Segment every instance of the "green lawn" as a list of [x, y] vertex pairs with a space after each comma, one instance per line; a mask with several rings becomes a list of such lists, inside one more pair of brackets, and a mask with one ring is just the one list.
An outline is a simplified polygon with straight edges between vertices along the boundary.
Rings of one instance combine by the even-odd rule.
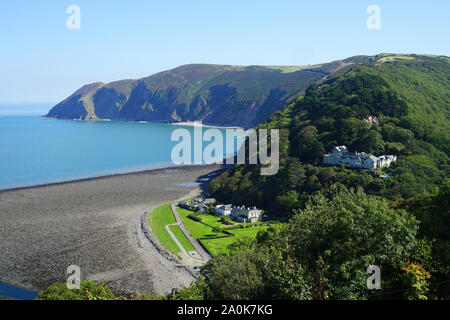
[[225, 226], [220, 222], [220, 218], [219, 217], [208, 214], [201, 214], [197, 216], [203, 220], [201, 221], [213, 227], [220, 227]]
[[[149, 215], [149, 223], [151, 227], [154, 234], [167, 250], [175, 253], [179, 253], [181, 251], [175, 242], [171, 237], [165, 228], [166, 224], [172, 224], [176, 222], [170, 207], [170, 204], [166, 204], [152, 210]], [[179, 240], [182, 244], [184, 243], [180, 240]]]
[[189, 241], [185, 236], [181, 230], [177, 225], [172, 225], [168, 227], [182, 245], [186, 251], [195, 251], [195, 249]]
[[[185, 209], [179, 208], [178, 209], [179, 214], [184, 224], [192, 236], [192, 237], [196, 239], [205, 238], [213, 238], [219, 236], [225, 236], [225, 234], [221, 232], [214, 232], [212, 228], [208, 226], [198, 222], [191, 220], [187, 216], [193, 212]], [[200, 215], [200, 217], [204, 222], [203, 217], [207, 215]], [[207, 216], [210, 217], [216, 218], [212, 216]]]
[[216, 255], [220, 253], [228, 253], [228, 246], [239, 239], [247, 237], [255, 238], [257, 233], [261, 230], [265, 229], [265, 226], [257, 226], [259, 227], [254, 227], [238, 229], [227, 230], [231, 233], [235, 235], [234, 237], [230, 237], [224, 238], [200, 240], [202, 243], [212, 255]]
[[[228, 253], [228, 245], [241, 238], [248, 237], [255, 238], [258, 231], [267, 227], [261, 226], [226, 230], [234, 235], [233, 237], [217, 238], [225, 236], [227, 235], [221, 232], [218, 233], [213, 231], [212, 227], [227, 227], [220, 222], [220, 217], [214, 216], [215, 215], [203, 214], [197, 215], [197, 217], [201, 218], [203, 223], [197, 222], [186, 217], [193, 212], [178, 207], [178, 211], [183, 222], [189, 231], [195, 239], [199, 239], [206, 248], [212, 255], [216, 255], [220, 253]], [[241, 225], [244, 223], [235, 223]], [[211, 239], [204, 239], [209, 238]]]
[[[248, 237], [255, 238], [258, 231], [267, 227], [260, 226], [252, 227], [227, 230], [235, 236], [225, 238], [226, 234], [222, 232], [217, 232], [213, 231], [213, 227], [226, 227], [226, 225], [222, 224], [219, 217], [213, 215], [205, 214], [198, 215], [202, 220], [203, 224], [186, 217], [193, 212], [181, 208], [177, 208], [181, 218], [184, 224], [194, 239], [200, 239], [202, 243], [212, 255], [216, 255], [220, 253], [227, 253], [229, 245], [241, 238]], [[171, 237], [165, 228], [165, 225], [177, 223], [174, 217], [169, 204], [165, 204], [152, 210], [149, 216], [149, 223], [153, 232], [166, 249], [177, 254], [181, 251], [179, 247]], [[195, 250], [192, 245], [184, 235], [177, 225], [169, 226], [169, 228], [182, 245], [187, 252]]]
[[264, 226], [261, 226], [257, 227], [253, 227], [247, 228], [233, 229], [228, 231], [236, 236], [236, 238], [249, 237], [256, 237], [257, 233], [261, 230], [268, 228]]

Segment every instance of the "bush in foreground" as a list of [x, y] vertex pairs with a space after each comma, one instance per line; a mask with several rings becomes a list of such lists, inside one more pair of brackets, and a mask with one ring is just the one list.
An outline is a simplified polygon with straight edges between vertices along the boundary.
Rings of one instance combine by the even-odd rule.
[[72, 290], [68, 288], [66, 283], [55, 283], [42, 292], [38, 295], [37, 300], [116, 300], [121, 299], [114, 295], [110, 289], [103, 284], [98, 284], [94, 282], [90, 281], [81, 281], [80, 289], [74, 289]]
[[[405, 211], [392, 208], [386, 200], [365, 194], [361, 191], [351, 191], [341, 185], [335, 185], [326, 192], [321, 192], [313, 196], [304, 210], [298, 210], [289, 223], [278, 227], [272, 227], [258, 234], [256, 243], [251, 246], [245, 245], [242, 250], [233, 251], [230, 255], [220, 255], [210, 260], [202, 269], [204, 280], [202, 295], [209, 299], [342, 299], [393, 298], [384, 294], [400, 289], [402, 275], [408, 270], [405, 266], [413, 257], [412, 253], [415, 246], [418, 223], [414, 217]], [[367, 277], [366, 272], [368, 265], [379, 265], [382, 270], [383, 290], [374, 298], [366, 286]], [[409, 293], [409, 297], [422, 298], [427, 289], [421, 286], [426, 283], [420, 278], [407, 277], [408, 283], [420, 284], [420, 289]], [[181, 297], [188, 292], [177, 292]]]

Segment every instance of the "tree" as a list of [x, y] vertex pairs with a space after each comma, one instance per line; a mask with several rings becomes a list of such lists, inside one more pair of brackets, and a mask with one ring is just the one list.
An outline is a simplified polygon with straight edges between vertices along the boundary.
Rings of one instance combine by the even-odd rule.
[[205, 283], [207, 287], [205, 296], [209, 299], [230, 300], [239, 300], [262, 299], [264, 291], [264, 283], [260, 266], [260, 262], [263, 258], [259, 251], [248, 249], [250, 250], [239, 251], [237, 254], [228, 256], [222, 255], [217, 256], [210, 260], [202, 269], [202, 273], [205, 279]]
[[363, 150], [366, 152], [376, 154], [380, 154], [384, 152], [384, 142], [382, 136], [378, 131], [374, 130], [364, 130], [364, 133], [362, 133], [360, 138], [356, 144], [356, 146], [359, 150]]
[[279, 233], [279, 227], [271, 227], [269, 232], [263, 231], [258, 233], [257, 238], [260, 245], [248, 246], [249, 241], [240, 242], [241, 251], [232, 251], [229, 255], [220, 255], [212, 258], [202, 269], [205, 285], [204, 289], [205, 295], [208, 299], [240, 299], [244, 300], [259, 299], [311, 299], [311, 290], [304, 277], [302, 267], [292, 255], [293, 251], [283, 239], [278, 238], [278, 242], [265, 243], [270, 231], [272, 237]]
[[205, 297], [205, 283], [203, 277], [200, 277], [195, 281], [191, 283], [188, 287], [183, 286], [182, 288], [178, 289], [174, 289], [167, 297], [168, 300], [203, 300]]
[[427, 294], [429, 290], [428, 286], [429, 286], [428, 280], [431, 276], [422, 266], [416, 263], [411, 263], [409, 262], [402, 266], [402, 270], [405, 272], [402, 276], [403, 282], [408, 289], [404, 295], [407, 300], [428, 300]]
[[305, 171], [300, 161], [296, 158], [289, 158], [287, 161], [286, 166], [286, 170], [283, 171], [284, 175], [284, 182], [286, 190], [292, 190], [303, 184], [306, 178]]
[[293, 250], [292, 255], [296, 262], [302, 266], [307, 280], [316, 296], [321, 298], [328, 297], [332, 299], [354, 299], [369, 298], [369, 293], [365, 286], [367, 278], [365, 273], [368, 266], [374, 264], [382, 267], [385, 286], [389, 286], [389, 281], [394, 279], [393, 272], [399, 272], [400, 268], [410, 255], [414, 247], [417, 228], [417, 222], [413, 216], [404, 211], [392, 209], [386, 200], [365, 194], [361, 191], [350, 191], [342, 185], [337, 184], [331, 187], [329, 191], [316, 194], [307, 204], [305, 210], [299, 210], [276, 239], [271, 237], [267, 242], [274, 242], [281, 238], [286, 238], [289, 245]]
[[292, 215], [294, 209], [298, 209], [300, 206], [299, 196], [297, 192], [295, 191], [288, 191], [285, 195], [277, 196], [276, 199], [277, 209], [284, 213], [284, 215], [280, 214], [280, 216], [284, 216], [285, 215], [288, 216]]
[[450, 205], [450, 179], [447, 179], [440, 187], [435, 189], [432, 193], [425, 193], [416, 197], [417, 198], [404, 202], [401, 206], [414, 214], [420, 222], [419, 236], [429, 248], [429, 253], [420, 255], [418, 259], [421, 263], [426, 265], [431, 271], [431, 294], [438, 297], [446, 298], [450, 298], [450, 286], [444, 284], [450, 280]]

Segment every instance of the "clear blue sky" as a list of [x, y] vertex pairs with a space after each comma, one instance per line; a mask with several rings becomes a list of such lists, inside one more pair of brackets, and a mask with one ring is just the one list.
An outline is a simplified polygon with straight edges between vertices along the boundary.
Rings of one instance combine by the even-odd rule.
[[[142, 0], [49, 0], [31, 1], [2, 1], [0, 12], [0, 103], [23, 102], [56, 102], [66, 97], [84, 84], [99, 81], [106, 82], [127, 78], [138, 78], [188, 63], [206, 63], [248, 65], [301, 65], [325, 62], [359, 54], [376, 54], [382, 52], [409, 53], [424, 53], [450, 55], [450, 0], [419, 1], [411, 0], [346, 0], [342, 1], [264, 0], [166, 0], [162, 1]], [[81, 30], [67, 30], [67, 8], [71, 3], [81, 7]], [[373, 3], [381, 8], [381, 30], [368, 30], [366, 8]]]

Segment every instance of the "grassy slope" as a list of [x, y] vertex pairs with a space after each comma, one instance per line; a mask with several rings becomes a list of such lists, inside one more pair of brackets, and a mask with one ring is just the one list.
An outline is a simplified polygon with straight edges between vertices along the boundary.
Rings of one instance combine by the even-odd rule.
[[321, 76], [309, 73], [301, 72], [306, 67], [262, 66], [242, 66], [220, 65], [192, 64], [178, 67], [174, 69], [156, 74], [142, 79], [148, 88], [156, 91], [160, 91], [169, 88], [176, 88], [181, 90], [177, 100], [178, 103], [185, 103], [189, 105], [196, 95], [206, 97], [211, 87], [226, 84], [237, 89], [237, 94], [236, 101], [241, 101], [254, 100], [260, 103], [263, 103], [263, 98], [269, 94], [271, 88], [279, 88], [287, 91], [286, 97], [292, 94], [298, 90], [299, 83], [319, 80]]
[[228, 231], [236, 236], [232, 237], [213, 239], [202, 239], [201, 242], [208, 250], [212, 255], [225, 254], [229, 252], [228, 246], [240, 239], [247, 237], [255, 238], [257, 234], [260, 230], [263, 230], [268, 227], [263, 226], [259, 227], [255, 227], [239, 229], [233, 229]]
[[[266, 228], [266, 226], [259, 226], [247, 228], [242, 228], [227, 230], [235, 236], [233, 237], [227, 237], [226, 233], [213, 231], [213, 227], [224, 227], [225, 225], [220, 222], [220, 218], [212, 215], [203, 214], [198, 216], [202, 219], [203, 223], [192, 220], [186, 217], [193, 212], [178, 207], [178, 212], [184, 224], [194, 239], [199, 239], [212, 255], [229, 252], [228, 246], [238, 240], [246, 237], [255, 238], [258, 232]], [[170, 204], [166, 204], [152, 210], [149, 216], [149, 223], [154, 234], [167, 250], [175, 253], [179, 253], [180, 249], [170, 236], [164, 226], [175, 223], [175, 219], [170, 208]], [[169, 226], [169, 228], [187, 252], [195, 250], [178, 226]]]
[[169, 226], [169, 228], [181, 244], [186, 251], [195, 251], [195, 249], [183, 233], [180, 228], [176, 225], [173, 225]]
[[181, 251], [177, 245], [166, 230], [165, 227], [168, 224], [172, 224], [176, 222], [170, 207], [170, 204], [166, 204], [152, 210], [149, 216], [149, 223], [151, 227], [154, 234], [167, 250], [175, 253], [179, 253]]
[[212, 238], [220, 236], [224, 236], [226, 235], [220, 232], [214, 232], [211, 227], [188, 218], [187, 216], [193, 213], [190, 211], [185, 209], [179, 208], [178, 207], [178, 211], [183, 222], [186, 227], [191, 234], [193, 238], [197, 239], [204, 238]]
[[[218, 227], [225, 226], [221, 223], [219, 218], [211, 215], [200, 215], [202, 221], [208, 225], [191, 220], [187, 216], [193, 212], [178, 207], [178, 211], [183, 222], [188, 230], [195, 239], [202, 239], [201, 241], [210, 252], [214, 255], [228, 252], [227, 246], [241, 238], [248, 237], [255, 238], [258, 231], [266, 227], [265, 226], [230, 230], [228, 231], [236, 236], [227, 238], [225, 233], [213, 231], [212, 227]], [[166, 204], [152, 210], [149, 216], [149, 223], [155, 235], [165, 248], [174, 253], [179, 253], [180, 249], [167, 232], [165, 226], [176, 222], [171, 210], [170, 204]], [[168, 226], [172, 232], [182, 245], [186, 251], [191, 251], [195, 250], [178, 226]], [[224, 238], [217, 238], [218, 237], [226, 237]]]
[[202, 223], [194, 221], [188, 218], [187, 215], [191, 214], [192, 212], [188, 210], [179, 208], [178, 210], [184, 224], [195, 239], [200, 239], [200, 241], [212, 255], [215, 255], [228, 252], [228, 246], [240, 239], [246, 237], [255, 238], [257, 233], [267, 227], [263, 226], [226, 230], [235, 236], [226, 237], [226, 234], [213, 231], [212, 227], [225, 227], [220, 221], [220, 218], [212, 215], [203, 214], [198, 216], [202, 219]]
[[361, 70], [370, 74], [381, 76], [400, 97], [407, 102], [413, 112], [426, 122], [427, 126], [434, 127], [437, 135], [441, 135], [448, 136], [450, 131], [450, 91], [449, 87], [450, 77], [449, 71], [450, 59], [447, 57], [440, 57], [418, 56], [413, 55], [411, 56], [391, 56], [382, 58], [375, 63], [375, 67], [361, 67]]

